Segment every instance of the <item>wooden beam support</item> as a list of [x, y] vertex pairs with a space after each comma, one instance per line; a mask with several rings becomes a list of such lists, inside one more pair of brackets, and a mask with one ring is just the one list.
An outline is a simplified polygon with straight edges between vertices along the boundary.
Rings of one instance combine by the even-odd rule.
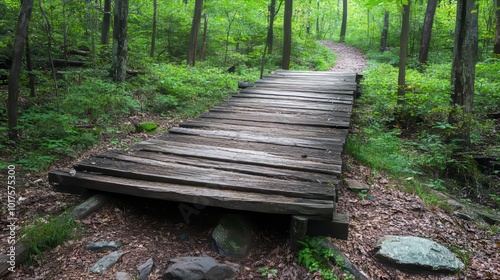
[[292, 251], [299, 251], [302, 247], [302, 245], [297, 241], [303, 240], [307, 232], [308, 217], [302, 216], [292, 215], [290, 221], [290, 238]]

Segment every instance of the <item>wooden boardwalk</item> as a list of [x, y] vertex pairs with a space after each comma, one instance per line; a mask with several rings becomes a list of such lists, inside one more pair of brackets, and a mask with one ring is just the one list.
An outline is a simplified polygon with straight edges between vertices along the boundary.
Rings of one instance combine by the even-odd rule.
[[49, 180], [59, 191], [74, 192], [87, 189], [181, 202], [268, 213], [312, 216], [321, 217], [328, 220], [335, 219], [336, 186], [339, 182], [342, 166], [341, 156], [349, 125], [354, 96], [357, 86], [355, 73], [277, 71], [256, 82], [254, 87], [247, 88], [197, 118], [181, 123], [159, 138], [144, 141], [133, 146], [130, 151], [109, 151], [74, 165], [75, 174], [60, 170], [50, 171]]

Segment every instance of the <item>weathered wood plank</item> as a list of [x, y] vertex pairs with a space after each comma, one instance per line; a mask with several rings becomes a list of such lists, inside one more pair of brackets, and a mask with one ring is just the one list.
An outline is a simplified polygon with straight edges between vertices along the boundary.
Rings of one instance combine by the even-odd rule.
[[232, 162], [265, 166], [294, 170], [314, 172], [329, 174], [340, 175], [341, 166], [315, 162], [305, 160], [300, 162], [268, 153], [227, 148], [217, 148], [208, 146], [191, 144], [180, 145], [182, 143], [177, 143], [151, 139], [140, 143], [134, 146], [135, 149], [145, 151], [160, 152], [168, 154], [173, 154], [183, 156], [187, 156]]
[[[288, 95], [285, 100], [290, 101], [302, 101], [315, 103], [326, 104], [345, 104], [352, 105], [353, 101], [348, 99], [332, 98], [323, 98], [305, 97], [293, 95]], [[274, 100], [282, 101], [284, 100], [283, 96], [277, 95], [264, 94], [252, 93], [245, 93], [247, 92], [231, 96], [233, 100], [242, 98], [249, 99], [258, 99], [271, 100], [276, 101]]]
[[305, 133], [304, 131], [296, 130], [291, 130], [283, 129], [278, 126], [260, 127], [256, 127], [249, 125], [237, 125], [225, 123], [218, 122], [214, 122], [202, 119], [197, 119], [184, 122], [179, 124], [179, 127], [184, 128], [190, 128], [209, 129], [225, 131], [232, 131], [250, 133], [254, 133], [258, 135], [267, 135], [276, 137], [272, 135], [278, 135], [288, 137], [297, 137], [300, 139], [308, 139], [312, 138], [329, 139], [333, 139], [338, 137], [342, 137], [343, 133], [334, 133], [330, 131], [315, 132], [311, 132]]
[[209, 168], [233, 172], [260, 176], [286, 180], [291, 180], [332, 184], [338, 185], [338, 176], [311, 172], [306, 172], [294, 170], [279, 169], [268, 167], [237, 163], [212, 160], [200, 158], [196, 158], [172, 155], [165, 155], [160, 153], [139, 151], [125, 152], [116, 152], [110, 151], [96, 156], [99, 158], [106, 158], [132, 162], [147, 165], [157, 166], [167, 168], [174, 163], [197, 167]]
[[174, 128], [169, 129], [169, 133], [185, 134], [190, 135], [196, 135], [210, 137], [236, 139], [252, 142], [267, 143], [286, 146], [295, 146], [320, 149], [329, 149], [342, 148], [345, 139], [331, 138], [301, 138], [295, 137], [273, 136], [263, 134], [239, 132], [238, 131], [218, 130], [194, 129], [180, 127]]
[[335, 196], [335, 188], [326, 184], [322, 184], [313, 182], [299, 182], [291, 180], [285, 180], [231, 172], [222, 170], [215, 171], [211, 168], [205, 168], [172, 163], [167, 168], [153, 165], [146, 165], [136, 162], [114, 160], [103, 158], [94, 158], [90, 160], [83, 160], [74, 166], [75, 170], [85, 172], [90, 172], [117, 177], [175, 184], [193, 186], [201, 186], [207, 188], [231, 190], [243, 192], [283, 195], [291, 197], [319, 199], [329, 199], [333, 200]]
[[276, 89], [270, 89], [262, 88], [252, 87], [246, 89], [242, 91], [238, 94], [249, 94], [247, 95], [255, 94], [275, 96], [291, 96], [311, 98], [320, 99], [326, 99], [347, 100], [354, 100], [353, 92], [349, 90], [327, 93], [323, 93], [305, 92], [275, 88]]
[[[245, 126], [250, 126], [256, 129], [264, 128], [278, 128], [284, 130], [292, 130], [300, 132], [304, 135], [308, 135], [310, 133], [326, 133], [332, 137], [338, 137], [345, 138], [349, 132], [344, 128], [334, 128], [314, 127], [301, 125], [279, 124], [268, 123], [262, 122], [258, 122], [247, 120], [234, 120], [228, 119], [206, 118], [195, 118], [194, 121], [206, 122], [220, 124], [225, 124]], [[220, 107], [217, 112], [234, 113], [238, 113], [238, 110], [234, 110], [228, 107]], [[338, 117], [342, 119], [346, 119], [341, 112], [337, 112], [328, 117]], [[183, 123], [182, 121], [179, 125]]]
[[318, 110], [330, 112], [331, 111], [335, 111], [350, 112], [352, 109], [352, 105], [348, 104], [319, 103], [306, 102], [302, 101], [294, 101], [271, 99], [264, 99], [234, 98], [223, 102], [223, 104], [239, 106], [242, 105], [248, 105], [269, 107], [286, 108], [292, 108], [312, 110]]
[[[273, 112], [282, 115], [290, 114], [295, 115], [299, 114], [305, 117], [309, 115], [326, 119], [338, 118], [339, 121], [349, 122], [350, 118], [351, 112], [332, 111], [310, 110], [299, 108], [287, 108], [268, 106], [257, 106], [250, 104], [239, 104], [241, 105], [227, 104], [228, 103], [219, 106], [213, 107], [208, 111], [213, 112], [219, 112], [244, 113], [246, 112], [256, 114]], [[286, 124], [279, 124], [282, 126]], [[308, 126], [301, 126], [304, 127], [310, 127]]]
[[229, 147], [240, 150], [265, 152], [274, 155], [289, 159], [295, 161], [301, 161], [305, 160], [338, 165], [342, 165], [342, 160], [340, 156], [341, 152], [340, 150], [328, 150], [314, 149], [302, 147], [298, 147], [284, 146], [266, 143], [249, 142], [235, 139], [214, 138], [168, 133], [163, 135], [160, 139], [165, 141], [179, 143], [201, 145], [211, 147], [216, 147], [225, 148]]
[[320, 118], [312, 116], [308, 116], [306, 118], [298, 114], [296, 115], [287, 114], [265, 113], [261, 113], [257, 115], [245, 112], [234, 113], [208, 112], [201, 115], [202, 118], [218, 118], [223, 119], [244, 120], [248, 120], [257, 122], [276, 123], [298, 125], [313, 126], [317, 127], [340, 128], [345, 128], [349, 127], [349, 123], [347, 122], [336, 121], [334, 118], [330, 119]]
[[67, 172], [56, 170], [49, 172], [49, 181], [53, 184], [62, 185], [68, 188], [74, 187], [87, 188], [103, 191], [156, 199], [188, 203], [233, 209], [267, 213], [286, 214], [297, 214], [330, 216], [333, 206], [333, 201], [328, 200], [300, 199], [278, 195], [244, 193], [233, 191], [199, 187], [187, 187], [183, 185], [170, 184], [122, 178], [88, 173], [78, 172], [73, 176]]
[[274, 89], [289, 90], [305, 92], [324, 93], [330, 93], [338, 91], [350, 91], [355, 93], [356, 89], [351, 87], [352, 86], [344, 86], [340, 85], [335, 87], [320, 87], [313, 85], [307, 85], [301, 86], [290, 84], [284, 84], [276, 85], [270, 84], [256, 83], [255, 86], [256, 88], [273, 90]]

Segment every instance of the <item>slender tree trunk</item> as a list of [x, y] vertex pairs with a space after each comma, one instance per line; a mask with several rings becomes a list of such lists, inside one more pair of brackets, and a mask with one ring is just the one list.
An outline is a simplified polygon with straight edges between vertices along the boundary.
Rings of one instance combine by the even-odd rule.
[[430, 43], [431, 39], [433, 22], [438, 0], [427, 0], [427, 7], [423, 27], [421, 45], [419, 53], [419, 63], [424, 64], [427, 62]]
[[104, 0], [104, 10], [102, 27], [101, 40], [101, 44], [106, 45], [109, 43], [110, 32], [111, 18], [111, 0]]
[[152, 33], [151, 42], [150, 54], [149, 55], [151, 58], [154, 57], [155, 45], [156, 36], [157, 22], [157, 0], [154, 0], [153, 5], [154, 6], [153, 21]]
[[472, 112], [474, 90], [475, 72], [475, 66], [477, 61], [478, 41], [478, 7], [475, 0], [458, 0], [457, 5], [456, 25], [455, 34], [455, 43], [453, 53], [453, 59], [451, 81], [452, 88], [451, 103], [455, 108], [450, 115], [450, 123], [458, 123], [465, 120], [465, 130], [461, 136], [467, 144], [470, 144], [470, 123], [467, 118]]
[[406, 66], [406, 60], [408, 52], [408, 44], [410, 25], [410, 12], [411, 0], [408, 0], [408, 4], [403, 6], [402, 28], [400, 38], [400, 47], [399, 64], [398, 87], [398, 102], [401, 103], [405, 94], [405, 88], [406, 82], [405, 84]]
[[26, 63], [28, 74], [30, 90], [30, 97], [34, 97], [36, 96], [35, 87], [35, 83], [34, 81], [35, 77], [33, 73], [32, 72], [33, 70], [31, 56], [31, 50], [29, 40], [29, 36], [26, 36], [26, 44], [25, 48], [26, 56]]
[[203, 42], [201, 54], [200, 59], [203, 60], [205, 59], [207, 46], [207, 36], [208, 20], [208, 16], [206, 12], [203, 15], [204, 22], [203, 27]]
[[316, 37], [318, 40], [322, 39], [321, 31], [320, 30], [320, 20], [319, 16], [320, 6], [320, 0], [317, 0], [317, 9], [316, 26]]
[[284, 21], [284, 34], [283, 51], [282, 68], [286, 70], [288, 70], [290, 66], [291, 53], [292, 41], [292, 28], [293, 0], [285, 0]]
[[13, 141], [17, 140], [17, 136], [18, 110], [19, 82], [24, 46], [28, 31], [29, 22], [33, 6], [33, 0], [24, 0], [21, 5], [16, 32], [16, 35], [14, 41], [12, 57], [12, 63], [9, 76], [8, 95], [8, 105], [7, 103], [8, 118], [9, 138]]
[[121, 82], [125, 81], [126, 77], [127, 55], [128, 48], [127, 43], [128, 10], [129, 0], [115, 0], [114, 15], [113, 40], [112, 65], [111, 69], [113, 80], [117, 82]]
[[500, 0], [496, 0], [496, 6], [495, 4], [496, 11], [495, 15], [496, 19], [496, 30], [495, 35], [494, 50], [494, 54], [495, 54], [500, 57]]
[[228, 19], [229, 24], [228, 27], [226, 34], [225, 51], [224, 61], [224, 65], [226, 65], [227, 61], [228, 54], [229, 40], [230, 33], [232, 25], [236, 17], [236, 11], [233, 15], [231, 19], [229, 16], [229, 12], [227, 11], [226, 10], [226, 15]]
[[386, 10], [384, 13], [384, 23], [381, 38], [380, 50], [381, 52], [385, 52], [387, 49], [387, 42], [389, 23], [389, 18], [390, 14], [389, 11]]
[[187, 61], [188, 65], [195, 66], [196, 57], [197, 45], [199, 29], [201, 21], [202, 10], [203, 8], [203, 0], [196, 0], [195, 5], [194, 14], [192, 22], [190, 37], [190, 40], [188, 52], [188, 57]]
[[54, 84], [54, 88], [56, 96], [58, 95], [58, 89], [56, 73], [53, 60], [52, 57], [52, 42], [51, 27], [50, 22], [42, 6], [41, 0], [39, 0], [39, 5], [40, 11], [45, 21], [45, 29], [47, 36], [47, 45], [48, 57], [51, 68], [52, 76]]
[[274, 33], [273, 35], [274, 25], [274, 21], [276, 14], [276, 0], [271, 0], [271, 3], [268, 8], [269, 12], [269, 24], [268, 29], [266, 42], [268, 54], [272, 54], [273, 48], [273, 41]]
[[345, 38], [347, 21], [347, 4], [348, 4], [347, 0], [343, 0], [343, 10], [341, 27], [340, 36], [340, 42], [345, 42]]

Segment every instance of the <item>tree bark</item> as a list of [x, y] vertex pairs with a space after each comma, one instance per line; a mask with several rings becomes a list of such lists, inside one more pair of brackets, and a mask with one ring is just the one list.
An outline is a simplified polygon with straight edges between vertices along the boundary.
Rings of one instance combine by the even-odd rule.
[[205, 12], [203, 15], [204, 24], [203, 25], [203, 42], [201, 54], [200, 59], [203, 60], [205, 59], [207, 46], [207, 38], [208, 20], [208, 14]]
[[127, 43], [127, 34], [128, 14], [128, 10], [129, 0], [115, 0], [114, 15], [113, 40], [112, 65], [111, 69], [112, 73], [113, 80], [117, 82], [121, 82], [125, 81], [126, 76], [127, 56], [127, 52], [128, 48]]
[[452, 91], [451, 97], [452, 99], [451, 104], [456, 108], [451, 112], [450, 119], [450, 123], [458, 123], [465, 120], [465, 129], [460, 137], [468, 144], [470, 144], [470, 124], [467, 120], [467, 116], [472, 113], [473, 97], [474, 93], [475, 67], [477, 61], [478, 41], [478, 7], [475, 0], [458, 0], [457, 5], [456, 25], [455, 34], [455, 43], [453, 53], [453, 58], [451, 79]]
[[111, 20], [111, 0], [104, 0], [104, 9], [101, 38], [101, 44], [106, 45], [109, 43], [109, 39]]
[[387, 49], [387, 42], [389, 23], [389, 18], [390, 14], [389, 11], [386, 10], [384, 13], [384, 23], [381, 38], [380, 50], [381, 52], [385, 52]]
[[500, 0], [496, 0], [496, 6], [495, 4], [496, 11], [495, 15], [496, 19], [496, 30], [495, 35], [494, 50], [494, 54], [497, 54], [495, 55], [500, 56]]
[[285, 0], [284, 21], [284, 36], [283, 49], [282, 68], [286, 70], [288, 70], [290, 66], [291, 53], [292, 41], [292, 22], [293, 4], [293, 0]]
[[153, 15], [153, 22], [152, 31], [151, 44], [150, 53], [149, 55], [151, 58], [154, 57], [155, 45], [156, 36], [157, 20], [157, 0], [154, 0], [153, 4], [154, 8]]
[[274, 31], [273, 33], [274, 27], [274, 21], [276, 14], [276, 0], [271, 0], [271, 3], [268, 8], [269, 12], [269, 24], [268, 28], [266, 41], [267, 49], [268, 54], [272, 54], [273, 48], [273, 43]]
[[419, 63], [423, 64], [427, 63], [428, 57], [429, 48], [431, 39], [433, 22], [435, 13], [437, 6], [437, 0], [428, 0], [426, 12], [423, 27], [421, 45], [419, 53]]
[[410, 25], [410, 12], [411, 0], [408, 0], [408, 4], [403, 6], [402, 28], [400, 38], [400, 46], [399, 63], [398, 86], [398, 103], [401, 103], [405, 94], [405, 90], [406, 60], [408, 52], [408, 44]]
[[39, 6], [41, 14], [45, 21], [45, 29], [47, 36], [47, 45], [48, 57], [51, 69], [53, 81], [54, 83], [54, 88], [56, 96], [58, 95], [58, 89], [56, 73], [53, 60], [52, 57], [52, 42], [51, 27], [50, 22], [42, 6], [42, 4], [41, 0], [39, 0]]
[[26, 63], [28, 74], [30, 90], [30, 97], [34, 97], [36, 96], [35, 87], [35, 83], [34, 81], [35, 77], [33, 73], [32, 72], [33, 70], [31, 56], [31, 50], [29, 42], [29, 38], [30, 37], [26, 36], [26, 45], [25, 47]]
[[19, 82], [25, 41], [27, 36], [29, 23], [33, 6], [33, 0], [24, 0], [21, 5], [15, 37], [13, 46], [12, 61], [9, 78], [8, 93], [8, 103], [7, 107], [8, 113], [8, 118], [9, 138], [14, 141], [17, 140], [17, 136], [18, 108]]
[[188, 52], [188, 56], [187, 61], [188, 65], [194, 66], [195, 65], [196, 57], [197, 45], [199, 29], [201, 21], [202, 10], [203, 6], [203, 0], [196, 0], [195, 5], [194, 14], [192, 22], [190, 37], [190, 42]]
[[343, 10], [341, 27], [340, 36], [340, 42], [345, 42], [345, 38], [347, 21], [347, 0], [343, 0]]

